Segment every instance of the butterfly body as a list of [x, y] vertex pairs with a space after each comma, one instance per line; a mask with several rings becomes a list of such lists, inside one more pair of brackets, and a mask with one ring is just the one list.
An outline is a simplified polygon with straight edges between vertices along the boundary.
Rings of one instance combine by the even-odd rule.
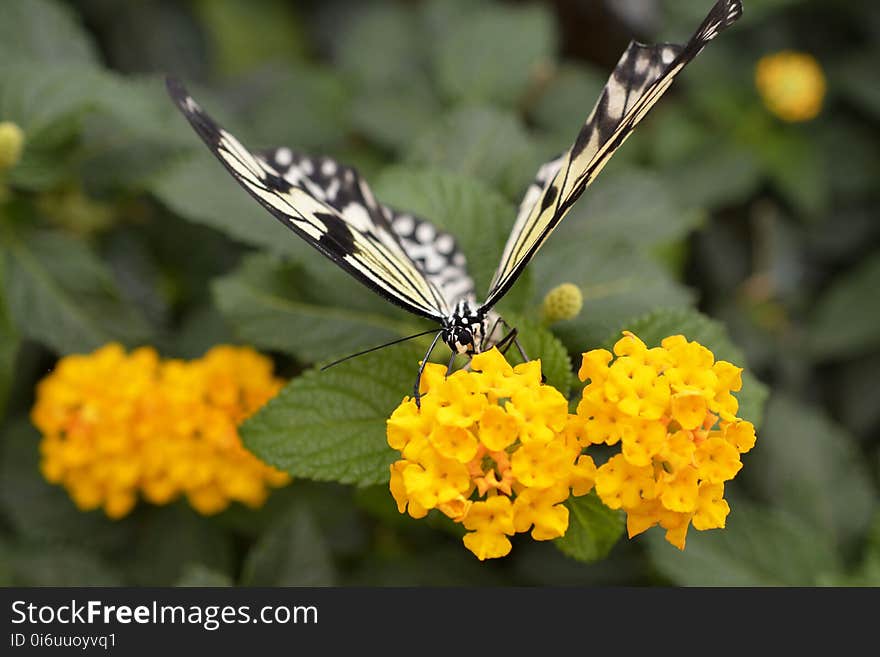
[[461, 355], [473, 355], [483, 350], [487, 347], [489, 315], [489, 309], [478, 305], [466, 298], [458, 301], [455, 306], [452, 313], [442, 321], [441, 337], [453, 353]]
[[168, 93], [203, 141], [242, 187], [279, 221], [361, 283], [397, 306], [440, 325], [423, 363], [441, 338], [454, 355], [470, 356], [495, 345], [516, 344], [516, 328], [499, 338], [495, 330], [506, 325], [493, 310], [574, 204], [682, 70], [713, 39], [742, 15], [742, 0], [718, 0], [686, 44], [645, 45], [633, 41], [624, 52], [569, 150], [541, 167], [521, 201], [513, 227], [482, 305], [477, 303], [464, 256], [453, 237], [426, 220], [380, 203], [357, 171], [330, 158], [311, 158], [284, 147], [253, 153], [209, 117], [176, 79], [167, 78]]

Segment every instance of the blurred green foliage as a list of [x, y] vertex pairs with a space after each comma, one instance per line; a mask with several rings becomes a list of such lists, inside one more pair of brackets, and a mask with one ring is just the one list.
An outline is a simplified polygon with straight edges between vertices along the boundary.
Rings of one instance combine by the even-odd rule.
[[[620, 541], [621, 519], [589, 496], [572, 501], [570, 534], [554, 544], [517, 539], [511, 557], [481, 565], [461, 546], [459, 527], [400, 516], [388, 493], [384, 419], [407, 391], [421, 346], [398, 346], [317, 375], [311, 365], [421, 329], [421, 323], [359, 287], [255, 205], [210, 156], [164, 94], [163, 73], [183, 77], [206, 107], [248, 144], [326, 153], [358, 167], [384, 202], [420, 213], [458, 235], [480, 287], [486, 287], [512, 223], [520, 195], [539, 165], [569, 145], [630, 35], [645, 41], [686, 39], [711, 2], [652, 0], [628, 15], [611, 2], [392, 1], [160, 0], [122, 5], [106, 0], [5, 0], [0, 6], [0, 120], [18, 123], [26, 137], [23, 159], [0, 178], [0, 584], [495, 585], [499, 584], [880, 585], [880, 517], [877, 504], [880, 444], [876, 380], [880, 370], [880, 221], [880, 94], [880, 9], [875, 3], [820, 0], [745, 0], [745, 17], [694, 62], [585, 195], [503, 303], [558, 387], [571, 384], [570, 364], [586, 349], [607, 345], [626, 327], [652, 342], [678, 331], [751, 368], [741, 397], [744, 417], [761, 423], [756, 447], [727, 491], [732, 509], [725, 531], [691, 532], [683, 554], [664, 542], [660, 533]], [[239, 506], [205, 519], [181, 503], [159, 509], [143, 504], [120, 522], [77, 510], [62, 489], [47, 484], [38, 472], [38, 435], [27, 419], [36, 382], [65, 354], [88, 351], [110, 340], [156, 345], [165, 356], [193, 357], [221, 342], [242, 342], [272, 353], [290, 386], [242, 429], [248, 448], [297, 477], [257, 512]], [[785, 48], [812, 52], [827, 73], [828, 93], [822, 115], [806, 124], [783, 124], [763, 107], [752, 82], [757, 58]], [[582, 287], [583, 313], [546, 331], [533, 322], [544, 293], [564, 281]]]

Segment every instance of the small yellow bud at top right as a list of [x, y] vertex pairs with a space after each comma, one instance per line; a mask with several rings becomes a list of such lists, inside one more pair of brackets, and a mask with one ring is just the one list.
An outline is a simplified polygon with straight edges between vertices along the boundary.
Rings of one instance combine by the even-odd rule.
[[783, 51], [761, 57], [756, 66], [755, 73], [755, 84], [764, 104], [770, 112], [786, 122], [803, 122], [815, 118], [821, 110], [826, 90], [826, 79], [822, 67], [814, 57], [807, 53], [792, 51]]

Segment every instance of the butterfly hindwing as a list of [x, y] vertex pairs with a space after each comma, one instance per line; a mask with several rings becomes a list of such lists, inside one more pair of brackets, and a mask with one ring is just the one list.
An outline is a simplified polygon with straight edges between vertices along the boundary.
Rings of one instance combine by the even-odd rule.
[[[631, 42], [612, 73], [596, 104], [569, 151], [559, 158], [544, 165], [521, 203], [518, 216], [493, 279], [484, 307], [491, 307], [505, 294], [540, 247], [586, 188], [595, 178], [613, 154], [626, 140], [636, 126], [673, 82], [676, 76], [709, 42], [741, 16], [742, 6], [740, 0], [719, 0], [690, 40], [684, 45], [667, 44], [649, 45]], [[539, 192], [536, 186], [543, 181], [544, 185]]]
[[258, 155], [287, 181], [302, 186], [313, 195], [331, 205], [345, 217], [357, 218], [367, 216], [381, 229], [393, 232], [406, 253], [433, 285], [438, 288], [449, 306], [453, 307], [460, 298], [474, 296], [474, 284], [468, 273], [466, 259], [453, 236], [413, 213], [397, 211], [377, 201], [369, 187], [355, 169], [327, 157], [311, 157], [284, 147], [262, 151]]
[[169, 78], [167, 82], [169, 93], [200, 137], [236, 180], [262, 205], [280, 221], [354, 277], [390, 301], [413, 313], [439, 321], [449, 313], [449, 306], [440, 290], [429, 281], [410, 257], [390, 227], [390, 223], [381, 211], [374, 212], [375, 200], [366, 185], [356, 185], [350, 198], [345, 198], [344, 212], [337, 207], [343, 197], [337, 195], [337, 204], [331, 203], [327, 194], [301, 180], [291, 181], [280, 174], [265, 157], [250, 152], [232, 135], [214, 122], [191, 97], [177, 80]]

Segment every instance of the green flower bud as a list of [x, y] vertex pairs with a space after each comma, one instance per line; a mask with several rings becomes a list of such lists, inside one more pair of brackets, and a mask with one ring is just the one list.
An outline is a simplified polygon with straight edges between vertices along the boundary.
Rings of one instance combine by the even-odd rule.
[[543, 323], [548, 325], [559, 321], [572, 319], [580, 313], [583, 303], [583, 297], [579, 287], [571, 283], [564, 283], [550, 290], [545, 297], [542, 304], [541, 315]]

